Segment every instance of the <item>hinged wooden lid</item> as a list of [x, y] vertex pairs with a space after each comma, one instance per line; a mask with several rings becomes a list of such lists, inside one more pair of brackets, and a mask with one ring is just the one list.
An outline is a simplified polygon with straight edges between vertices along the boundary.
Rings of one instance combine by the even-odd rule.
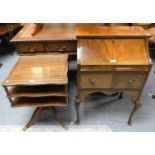
[[78, 49], [77, 54], [78, 60], [78, 64], [85, 65], [148, 65], [149, 63], [148, 55], [147, 54], [146, 43], [145, 39], [98, 39], [79, 39], [78, 42]]

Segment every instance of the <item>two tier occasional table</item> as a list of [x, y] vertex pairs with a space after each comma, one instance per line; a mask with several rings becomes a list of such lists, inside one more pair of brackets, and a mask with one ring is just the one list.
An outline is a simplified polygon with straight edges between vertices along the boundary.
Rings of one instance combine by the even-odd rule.
[[60, 55], [45, 55], [25, 56], [21, 56], [16, 64], [13, 68], [6, 80], [4, 81], [3, 85], [7, 94], [8, 98], [11, 103], [12, 107], [34, 106], [37, 107], [30, 120], [27, 124], [24, 129], [30, 128], [29, 127], [33, 124], [34, 124], [42, 112], [43, 110], [47, 109], [51, 111], [58, 122], [66, 129], [67, 129], [65, 125], [63, 120], [58, 114], [55, 107], [61, 107], [68, 106], [68, 79], [67, 75], [68, 69], [68, 56], [67, 54], [64, 54]]

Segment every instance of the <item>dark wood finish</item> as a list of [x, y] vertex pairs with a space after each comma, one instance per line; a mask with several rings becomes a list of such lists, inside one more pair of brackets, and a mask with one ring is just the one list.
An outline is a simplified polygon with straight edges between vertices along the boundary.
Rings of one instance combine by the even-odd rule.
[[9, 75], [3, 83], [7, 96], [13, 108], [14, 107], [33, 106], [37, 107], [37, 108], [29, 122], [27, 124], [25, 129], [29, 127], [37, 120], [41, 113], [45, 108], [45, 107], [51, 111], [59, 123], [65, 128], [65, 126], [62, 120], [58, 115], [54, 107], [61, 107], [68, 106], [68, 79], [67, 75], [68, 69], [68, 55], [64, 54], [62, 55], [47, 55], [25, 56], [21, 56], [16, 64], [13, 68]]
[[49, 109], [53, 114], [53, 115], [57, 121], [64, 129], [68, 130], [68, 126], [67, 128], [62, 118], [59, 116], [57, 111], [55, 107], [50, 107]]
[[2, 35], [6, 34], [6, 33], [14, 30], [15, 29], [21, 25], [18, 23], [0, 23], [0, 35]]
[[34, 124], [37, 120], [41, 114], [43, 110], [43, 108], [40, 107], [36, 108], [36, 109], [33, 114], [31, 118], [24, 128], [23, 129], [24, 131]]
[[12, 87], [9, 91], [9, 96], [12, 97], [47, 97], [54, 96], [65, 97], [66, 95], [65, 90], [65, 86], [63, 85], [42, 85], [38, 86], [28, 86], [30, 87], [24, 86], [12, 86]]
[[79, 123], [79, 109], [80, 103], [84, 101], [85, 97], [90, 94], [96, 92], [101, 92], [107, 94], [115, 93], [116, 92], [120, 92], [119, 98], [121, 99], [124, 93], [131, 96], [134, 104], [134, 107], [129, 118], [128, 124], [131, 124], [132, 117], [135, 111], [138, 109], [140, 101], [140, 96], [149, 73], [151, 68], [151, 60], [149, 56], [148, 47], [148, 40], [149, 34], [144, 30], [140, 27], [136, 26], [124, 26], [126, 27], [118, 26], [86, 26], [84, 27], [78, 27], [76, 33], [77, 31], [77, 45], [78, 49], [77, 53], [78, 65], [78, 70], [77, 77], [78, 81], [77, 85], [78, 91], [78, 95], [76, 101], [77, 119], [76, 123]]
[[49, 107], [48, 109], [44, 107], [40, 107], [36, 108], [36, 109], [33, 114], [31, 118], [23, 129], [25, 131], [26, 130], [34, 124], [37, 120], [41, 114], [44, 110], [50, 110], [48, 111], [52, 112], [53, 115], [59, 124], [66, 130], [68, 130], [68, 129], [65, 124], [63, 119], [59, 116], [56, 110], [57, 109], [53, 107]]

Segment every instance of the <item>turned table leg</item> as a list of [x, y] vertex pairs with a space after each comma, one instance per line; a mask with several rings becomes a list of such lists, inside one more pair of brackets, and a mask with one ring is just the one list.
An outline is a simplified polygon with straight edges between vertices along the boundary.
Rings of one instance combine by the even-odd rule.
[[75, 124], [79, 125], [80, 123], [79, 111], [80, 109], [80, 100], [76, 98], [75, 102], [75, 106], [77, 117], [77, 121], [76, 119]]
[[155, 98], [155, 94], [151, 94], [151, 96], [154, 100]]
[[49, 111], [50, 110], [57, 121], [64, 129], [68, 130], [68, 129], [65, 125], [64, 121], [58, 114], [56, 108], [52, 107], [49, 107]]
[[58, 122], [64, 129], [68, 130], [68, 129], [65, 125], [64, 121], [58, 114], [55, 108], [53, 107], [40, 107], [36, 108], [36, 109], [33, 114], [31, 118], [24, 128], [23, 129], [24, 131], [34, 124], [35, 122], [39, 117], [42, 112], [47, 109], [47, 110], [51, 111], [53, 115]]
[[133, 109], [129, 117], [128, 121], [128, 125], [131, 125], [132, 118], [134, 114], [137, 110], [142, 104], [138, 101], [136, 101], [135, 100]]
[[120, 92], [119, 97], [117, 98], [122, 99], [123, 97], [123, 92]]
[[33, 114], [31, 118], [24, 128], [23, 129], [24, 131], [34, 124], [36, 120], [37, 120], [44, 109], [40, 107], [36, 108], [36, 109]]

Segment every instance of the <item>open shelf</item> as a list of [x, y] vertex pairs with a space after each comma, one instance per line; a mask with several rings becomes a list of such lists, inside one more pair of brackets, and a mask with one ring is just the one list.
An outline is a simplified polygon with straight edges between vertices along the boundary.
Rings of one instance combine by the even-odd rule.
[[20, 97], [18, 98], [13, 98], [12, 101], [12, 107], [30, 106], [44, 107], [53, 106], [66, 106], [69, 104], [66, 102], [66, 98], [64, 97], [43, 97], [37, 98], [31, 97], [33, 98], [29, 97]]
[[66, 96], [65, 87], [64, 85], [41, 85], [39, 86], [12, 86], [10, 90], [9, 91], [9, 96], [12, 97], [41, 97], [56, 96]]

